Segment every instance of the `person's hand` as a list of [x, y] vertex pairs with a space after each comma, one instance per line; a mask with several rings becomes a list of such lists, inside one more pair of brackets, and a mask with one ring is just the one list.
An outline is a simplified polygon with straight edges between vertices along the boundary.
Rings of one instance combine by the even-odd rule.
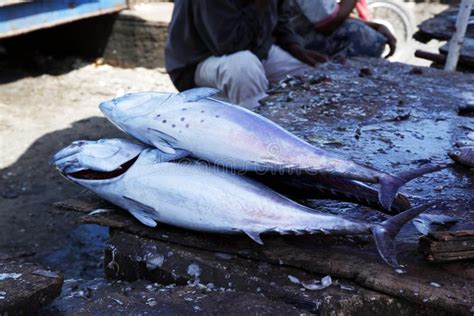
[[304, 63], [314, 67], [315, 66], [320, 63], [323, 63], [328, 61], [329, 59], [326, 55], [318, 53], [318, 52], [311, 50], [304, 49], [303, 47], [297, 44], [292, 44], [286, 48], [289, 53], [294, 57]]
[[372, 22], [370, 26], [379, 33], [383, 35], [386, 39], [390, 49], [389, 53], [384, 58], [388, 58], [394, 54], [396, 50], [396, 43], [397, 41], [395, 37], [390, 31], [387, 27], [381, 24]]

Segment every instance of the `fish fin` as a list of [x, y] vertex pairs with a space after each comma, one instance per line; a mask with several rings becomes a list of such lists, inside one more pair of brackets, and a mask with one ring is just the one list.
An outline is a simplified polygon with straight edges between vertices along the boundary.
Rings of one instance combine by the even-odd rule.
[[395, 239], [403, 225], [405, 224], [421, 213], [433, 206], [440, 203], [436, 201], [412, 208], [392, 217], [385, 221], [379, 224], [375, 224], [370, 228], [373, 235], [378, 252], [384, 261], [391, 266], [398, 269], [400, 266], [397, 260], [396, 255]]
[[214, 88], [202, 87], [200, 88], [195, 88], [181, 92], [177, 95], [184, 98], [186, 102], [195, 102], [201, 99], [205, 98], [210, 97], [219, 93], [220, 93], [220, 90]]
[[259, 233], [252, 231], [246, 231], [244, 230], [243, 232], [254, 241], [259, 244], [262, 245], [264, 244], [259, 234]]
[[173, 155], [177, 152], [176, 151], [170, 143], [176, 142], [176, 138], [173, 137], [169, 135], [158, 130], [152, 128], [148, 128], [148, 131], [152, 133], [156, 136], [151, 141], [153, 145], [154, 146], [161, 151], [167, 154]]
[[424, 174], [433, 172], [441, 170], [447, 167], [447, 164], [441, 164], [439, 165], [430, 165], [426, 166], [413, 170], [398, 173], [393, 175], [389, 174], [380, 178], [380, 182], [379, 201], [382, 207], [383, 207], [387, 210], [390, 210], [394, 199], [396, 198], [398, 191], [404, 184]]
[[156, 227], [156, 223], [155, 219], [159, 218], [159, 213], [152, 207], [138, 201], [132, 198], [125, 196], [122, 197], [127, 200], [133, 204], [133, 206], [129, 210], [130, 213], [142, 223], [148, 226], [152, 227]]
[[129, 209], [129, 212], [138, 220], [143, 224], [150, 227], [156, 227], [157, 225], [156, 221], [148, 214], [139, 209]]
[[405, 182], [411, 181], [411, 180], [428, 173], [430, 173], [442, 170], [448, 167], [450, 165], [446, 164], [442, 164], [436, 165], [429, 164], [413, 170], [402, 172], [396, 174], [397, 177], [405, 180]]
[[424, 214], [420, 214], [418, 217], [414, 218], [412, 222], [417, 230], [424, 235], [426, 235], [433, 230], [433, 225], [446, 225], [453, 224], [459, 221], [459, 219], [451, 216], [444, 215]]

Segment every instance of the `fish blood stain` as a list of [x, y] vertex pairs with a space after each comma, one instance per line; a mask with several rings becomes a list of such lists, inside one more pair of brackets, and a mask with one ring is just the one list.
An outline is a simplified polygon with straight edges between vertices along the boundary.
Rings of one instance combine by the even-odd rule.
[[202, 110], [201, 109], [201, 113], [204, 113], [206, 111]]
[[171, 125], [173, 129], [176, 125], [174, 124], [173, 124]]
[[184, 127], [189, 128], [189, 124], [185, 124], [187, 125]]
[[219, 115], [215, 115], [216, 118], [219, 118]]
[[204, 119], [200, 119], [202, 120], [199, 122], [203, 123], [204, 121]]
[[157, 116], [157, 118], [161, 116], [161, 114], [157, 114], [156, 118]]
[[182, 111], [186, 111], [188, 109], [186, 108], [182, 108]]
[[166, 123], [168, 121], [164, 120], [163, 119], [162, 123]]
[[179, 120], [184, 121], [186, 119], [183, 117]]

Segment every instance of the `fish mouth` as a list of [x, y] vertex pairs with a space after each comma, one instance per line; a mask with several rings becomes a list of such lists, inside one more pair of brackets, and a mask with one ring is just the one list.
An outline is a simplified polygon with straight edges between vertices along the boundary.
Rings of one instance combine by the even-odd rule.
[[458, 151], [452, 151], [448, 152], [448, 155], [451, 159], [456, 160], [460, 154], [460, 152]]
[[99, 171], [88, 169], [75, 172], [71, 173], [68, 173], [61, 169], [61, 173], [65, 176], [69, 178], [80, 180], [108, 180], [116, 178], [122, 175], [128, 171], [132, 167], [138, 158], [140, 156], [138, 155], [126, 162], [113, 171], [107, 172]]

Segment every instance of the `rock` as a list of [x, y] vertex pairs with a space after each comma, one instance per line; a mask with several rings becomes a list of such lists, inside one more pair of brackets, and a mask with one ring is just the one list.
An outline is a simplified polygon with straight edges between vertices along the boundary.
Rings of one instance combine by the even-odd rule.
[[20, 263], [12, 261], [0, 262], [0, 315], [30, 315], [36, 312], [40, 307], [50, 303], [60, 294], [63, 282], [63, 278], [61, 274], [47, 270], [37, 265], [29, 263]]
[[[190, 285], [203, 289], [220, 289], [224, 291], [233, 291], [253, 293], [258, 293], [277, 302], [283, 302], [310, 313], [329, 314], [333, 312], [344, 314], [360, 313], [361, 314], [373, 312], [395, 315], [401, 312], [406, 313], [428, 314], [434, 310], [422, 305], [412, 304], [402, 299], [364, 288], [352, 282], [344, 281], [344, 287], [330, 286], [332, 284], [339, 284], [339, 280], [332, 281], [329, 276], [323, 277], [318, 274], [306, 272], [302, 269], [290, 268], [291, 262], [284, 261], [285, 267], [278, 263], [243, 258], [239, 255], [229, 256], [223, 256], [219, 253], [192, 247], [181, 246], [173, 242], [167, 242], [140, 237], [119, 231], [114, 229], [105, 252], [104, 264], [107, 277], [114, 279], [132, 281], [143, 279], [159, 284], [183, 286]], [[150, 269], [147, 264], [149, 258], [163, 257], [161, 267]], [[321, 280], [321, 284], [315, 285], [314, 279]]]
[[[267, 298], [261, 294], [236, 291], [229, 291], [220, 289], [212, 290], [205, 288], [201, 289], [191, 286], [155, 286], [152, 291], [146, 290], [150, 283], [143, 281], [137, 281], [132, 283], [126, 282], [98, 279], [84, 282], [72, 280], [66, 281], [62, 296], [49, 306], [42, 309], [39, 315], [101, 315], [124, 314], [142, 315], [146, 314], [155, 315], [185, 315], [193, 313], [199, 313], [210, 315], [306, 315], [305, 311], [284, 302], [278, 302]], [[74, 293], [89, 291], [91, 296], [87, 297], [78, 296]]]

